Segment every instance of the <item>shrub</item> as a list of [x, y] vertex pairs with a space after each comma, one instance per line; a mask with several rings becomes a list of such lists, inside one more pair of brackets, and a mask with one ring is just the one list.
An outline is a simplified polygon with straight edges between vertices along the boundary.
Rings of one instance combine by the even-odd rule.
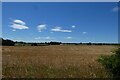
[[108, 71], [112, 73], [112, 77], [119, 78], [120, 78], [120, 48], [117, 49], [113, 51], [111, 51], [115, 54], [108, 56], [101, 56], [99, 60], [98, 58], [98, 60]]

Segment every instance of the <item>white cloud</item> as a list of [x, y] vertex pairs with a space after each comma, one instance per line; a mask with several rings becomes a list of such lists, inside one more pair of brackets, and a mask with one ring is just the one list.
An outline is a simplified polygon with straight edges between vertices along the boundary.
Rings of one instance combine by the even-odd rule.
[[87, 34], [87, 32], [82, 32], [83, 34]]
[[115, 7], [111, 10], [114, 12], [117, 12], [119, 9], [119, 7]]
[[23, 25], [27, 24], [21, 20], [14, 20], [13, 22], [17, 24]]
[[65, 30], [60, 27], [56, 27], [52, 29], [51, 30], [51, 31], [58, 32], [73, 32], [70, 30]]
[[72, 28], [75, 28], [77, 26], [73, 25]]
[[11, 23], [10, 27], [12, 27], [14, 32], [15, 30], [16, 32], [16, 29], [22, 30], [23, 29], [28, 29], [30, 28], [25, 25], [26, 23], [21, 20], [15, 20]]
[[67, 37], [67, 39], [71, 39], [73, 37]]
[[14, 30], [18, 29], [22, 30], [23, 29], [28, 29], [28, 27], [23, 25], [13, 23], [13, 24], [9, 26], [15, 29]]
[[47, 29], [46, 25], [44, 24], [40, 24], [42, 25], [38, 25], [37, 28], [38, 31], [41, 32], [46, 29]]
[[46, 40], [55, 39], [48, 36], [46, 37], [37, 37], [34, 39], [44, 39], [42, 40], [48, 39]]

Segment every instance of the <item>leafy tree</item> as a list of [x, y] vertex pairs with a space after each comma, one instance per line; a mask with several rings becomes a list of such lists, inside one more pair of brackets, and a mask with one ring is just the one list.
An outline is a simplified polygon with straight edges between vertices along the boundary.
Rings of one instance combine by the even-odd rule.
[[50, 41], [52, 42], [48, 43], [48, 45], [60, 45], [62, 43], [60, 42], [54, 42]]
[[14, 46], [15, 42], [11, 40], [6, 39], [8, 40], [6, 40], [2, 39], [2, 45], [5, 46]]

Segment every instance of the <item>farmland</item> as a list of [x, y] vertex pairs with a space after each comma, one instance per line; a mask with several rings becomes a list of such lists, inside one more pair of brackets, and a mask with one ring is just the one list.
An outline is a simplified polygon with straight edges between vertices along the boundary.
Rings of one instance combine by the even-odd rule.
[[3, 65], [2, 73], [3, 77], [8, 78], [8, 77], [11, 78], [101, 78], [110, 77], [109, 74], [97, 60], [101, 55], [112, 55], [111, 50], [113, 50], [117, 47], [113, 46], [107, 45], [51, 45], [49, 46], [3, 46], [2, 51], [2, 56], [3, 60], [2, 67]]

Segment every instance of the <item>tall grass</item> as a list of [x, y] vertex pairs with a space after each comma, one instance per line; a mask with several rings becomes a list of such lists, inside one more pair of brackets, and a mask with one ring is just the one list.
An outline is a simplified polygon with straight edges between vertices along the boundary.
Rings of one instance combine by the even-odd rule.
[[60, 45], [62, 46], [36, 46], [38, 47], [32, 46], [33, 47], [28, 46], [24, 46], [20, 47], [21, 46], [9, 47], [3, 47], [3, 73], [3, 77], [8, 78], [6, 77], [13, 78], [104, 78], [109, 77], [109, 74], [107, 74], [106, 70], [103, 68], [101, 64], [97, 62], [97, 60], [101, 54], [108, 55], [110, 55], [110, 50], [114, 48], [114, 46], [75, 46], [64, 46]]

